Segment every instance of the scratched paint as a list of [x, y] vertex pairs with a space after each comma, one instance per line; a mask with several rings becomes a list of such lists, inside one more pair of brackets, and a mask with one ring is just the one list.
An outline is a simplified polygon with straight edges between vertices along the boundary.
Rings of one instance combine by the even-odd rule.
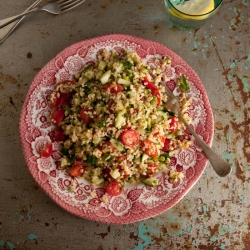
[[33, 240], [37, 239], [39, 237], [34, 234], [29, 234], [28, 237], [28, 239]]
[[242, 5], [238, 5], [238, 7], [234, 7], [233, 10], [233, 11], [235, 15], [235, 16], [231, 21], [231, 23], [229, 27], [231, 30], [236, 31], [239, 27], [243, 25], [247, 25], [246, 22], [245, 18], [241, 13], [242, 9]]
[[5, 242], [4, 240], [0, 239], [0, 246], [4, 246]]
[[18, 220], [16, 222], [16, 220], [11, 223], [15, 224], [20, 223], [20, 222], [25, 220], [29, 220], [33, 217], [32, 216], [33, 209], [31, 205], [28, 207], [24, 206], [20, 208], [20, 210], [16, 212], [15, 211], [15, 215]]
[[10, 250], [14, 250], [12, 249], [16, 248], [14, 244], [13, 243], [8, 241], [7, 243], [7, 247], [8, 246]]

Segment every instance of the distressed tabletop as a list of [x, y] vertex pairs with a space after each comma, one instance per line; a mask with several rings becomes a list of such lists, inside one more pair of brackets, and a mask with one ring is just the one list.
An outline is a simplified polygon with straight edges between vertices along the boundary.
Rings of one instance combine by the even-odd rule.
[[[0, 151], [0, 249], [105, 249], [174, 249], [250, 249], [250, 215], [249, 211], [250, 149], [249, 135], [250, 131], [249, 75], [250, 59], [250, 30], [249, 0], [224, 0], [220, 9], [210, 22], [201, 28], [193, 31], [180, 31], [168, 25], [163, 1], [135, 0], [103, 0], [95, 1], [87, 0], [77, 9], [59, 16], [55, 16], [45, 12], [36, 13], [26, 18], [18, 28], [0, 47], [0, 136], [1, 140]], [[32, 178], [26, 166], [21, 148], [18, 128], [20, 114], [25, 97], [33, 78], [43, 66], [64, 48], [76, 42], [93, 37], [113, 33], [119, 33], [132, 35], [162, 43], [183, 58], [197, 72], [205, 87], [213, 110], [215, 126], [213, 148], [233, 165], [233, 173], [227, 178], [218, 178], [209, 163], [200, 179], [185, 197], [175, 206], [161, 215], [136, 223], [124, 225], [110, 225], [81, 219], [65, 211], [53, 202], [38, 186]], [[0, 5], [0, 19], [16, 14], [25, 9], [31, 4], [33, 0], [1, 0]]]

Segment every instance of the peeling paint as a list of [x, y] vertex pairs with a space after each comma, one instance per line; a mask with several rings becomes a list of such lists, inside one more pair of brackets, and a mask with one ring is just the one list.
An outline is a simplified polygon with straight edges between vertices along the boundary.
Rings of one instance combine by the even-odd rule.
[[12, 249], [16, 248], [14, 244], [13, 243], [8, 241], [7, 243], [6, 243], [10, 250], [14, 250]]
[[30, 240], [34, 240], [38, 238], [35, 234], [29, 234], [28, 237]]

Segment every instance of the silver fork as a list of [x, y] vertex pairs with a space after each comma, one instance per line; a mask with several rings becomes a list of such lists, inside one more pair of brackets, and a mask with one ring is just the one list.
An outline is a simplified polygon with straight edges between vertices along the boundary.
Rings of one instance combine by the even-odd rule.
[[232, 170], [232, 169], [228, 162], [226, 161], [220, 156], [209, 146], [204, 142], [201, 138], [190, 126], [182, 116], [179, 111], [179, 102], [178, 98], [174, 95], [166, 85], [164, 82], [160, 83], [164, 86], [168, 99], [166, 103], [164, 103], [165, 107], [170, 111], [175, 113], [178, 117], [185, 125], [189, 130], [201, 147], [208, 160], [209, 160], [212, 166], [215, 171], [220, 177], [224, 177], [230, 174]]
[[5, 23], [2, 23], [2, 25], [0, 25], [0, 28], [2, 28], [11, 23], [26, 15], [34, 12], [43, 10], [53, 14], [61, 14], [66, 12], [76, 7], [85, 1], [86, 0], [59, 0], [54, 2], [46, 4], [44, 6], [32, 9], [33, 10], [29, 10], [21, 14], [14, 16], [10, 18], [7, 18]]

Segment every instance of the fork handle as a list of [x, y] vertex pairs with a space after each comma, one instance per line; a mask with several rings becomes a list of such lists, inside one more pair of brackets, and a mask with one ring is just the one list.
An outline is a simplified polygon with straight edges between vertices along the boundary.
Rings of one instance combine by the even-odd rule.
[[29, 10], [21, 14], [14, 16], [4, 19], [0, 20], [0, 29], [13, 22], [23, 17], [28, 14], [33, 13], [31, 12], [35, 12], [41, 9], [37, 8], [33, 8], [35, 9]]
[[204, 142], [201, 138], [190, 126], [181, 115], [182, 114], [178, 114], [179, 119], [182, 121], [192, 134], [201, 147], [204, 153], [210, 162], [210, 163], [215, 171], [220, 177], [224, 177], [230, 174], [232, 170], [232, 169], [228, 162], [226, 161], [220, 156], [209, 146]]
[[[26, 16], [24, 16], [22, 17], [16, 21], [14, 21], [10, 24], [1, 29], [0, 30], [0, 44], [4, 42], [10, 35], [15, 29], [24, 18]], [[42, 0], [36, 0], [36, 2], [35, 2], [28, 7], [24, 12], [25, 13], [27, 11], [32, 9], [38, 5]]]

